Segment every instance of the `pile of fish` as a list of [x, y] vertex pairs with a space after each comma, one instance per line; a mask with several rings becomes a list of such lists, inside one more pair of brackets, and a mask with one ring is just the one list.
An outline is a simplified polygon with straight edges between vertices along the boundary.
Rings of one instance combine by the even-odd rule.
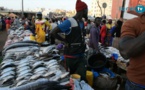
[[[38, 43], [34, 41], [19, 41], [17, 42], [9, 44], [11, 45], [6, 45], [6, 48], [5, 46], [2, 53], [3, 57], [3, 60], [1, 64], [0, 65], [0, 87], [10, 87], [8, 88], [18, 87], [29, 84], [36, 81], [40, 79], [46, 79], [49, 81], [58, 81], [62, 83], [68, 82], [69, 80], [69, 72], [66, 72], [66, 71], [62, 66], [60, 63], [61, 60], [60, 59], [59, 51], [56, 49], [56, 45], [51, 45], [43, 47], [40, 47]], [[12, 30], [9, 35], [13, 35], [16, 31], [15, 36], [20, 37], [18, 38], [19, 40], [22, 36], [26, 36], [21, 33], [20, 35], [21, 30], [19, 31], [15, 30], [14, 33]], [[29, 31], [23, 31], [27, 33], [24, 34], [31, 34], [26, 32], [28, 32]], [[12, 32], [13, 32], [13, 34], [11, 34]]]
[[32, 36], [32, 32], [29, 30], [24, 30], [24, 27], [22, 26], [20, 27], [15, 30], [15, 28], [10, 29], [9, 31], [7, 40], [4, 47], [6, 47], [12, 44], [13, 43], [21, 41], [25, 41], [27, 37], [28, 38], [31, 34]]

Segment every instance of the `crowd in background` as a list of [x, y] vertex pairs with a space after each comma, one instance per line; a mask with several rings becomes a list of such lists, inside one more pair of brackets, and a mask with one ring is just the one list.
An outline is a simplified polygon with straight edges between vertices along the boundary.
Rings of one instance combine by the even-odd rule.
[[[101, 21], [100, 22], [98, 26], [94, 25], [94, 21], [89, 20], [85, 21], [84, 20], [85, 31], [87, 36], [90, 36], [90, 40], [92, 40], [92, 42], [102, 42], [100, 43], [104, 46], [112, 46], [118, 49], [118, 42], [120, 37], [122, 24], [123, 24], [123, 21], [120, 19], [114, 22], [113, 23], [112, 19], [104, 19], [100, 18]], [[34, 35], [35, 35], [35, 22], [36, 18], [34, 16], [30, 19], [26, 18], [22, 17], [24, 18], [13, 17], [9, 18], [11, 17], [1, 17], [0, 20], [0, 31], [7, 30], [8, 32], [8, 30], [13, 23], [14, 25], [19, 26], [20, 24], [21, 23], [24, 27], [27, 30], [31, 30]], [[64, 17], [57, 19], [59, 18], [47, 18], [47, 17], [44, 19], [50, 23], [52, 27], [51, 29], [53, 30], [56, 26], [60, 24], [65, 20], [68, 18], [62, 18]], [[91, 35], [91, 31], [93, 28], [97, 28], [97, 34], [93, 35]], [[51, 31], [50, 30], [49, 31], [47, 27], [45, 31], [46, 35], [47, 34]], [[55, 39], [52, 37], [50, 37], [52, 41], [52, 43], [55, 43]], [[98, 36], [98, 40], [93, 41], [96, 36]], [[97, 47], [98, 46], [93, 46], [96, 47], [95, 49], [97, 49]], [[97, 18], [99, 18], [98, 16]], [[93, 32], [92, 34], [94, 34]]]
[[[105, 46], [112, 46], [118, 49], [118, 44], [121, 34], [121, 28], [123, 24], [123, 20], [121, 19], [114, 21], [111, 19], [102, 19], [101, 17], [98, 17], [94, 19], [99, 19], [99, 21], [97, 20], [93, 21], [87, 20], [89, 21], [85, 21], [86, 30], [87, 36], [88, 37], [90, 38], [90, 45], [94, 50], [98, 49], [98, 42], [100, 42], [103, 46], [107, 47]], [[94, 44], [95, 43], [97, 44]]]

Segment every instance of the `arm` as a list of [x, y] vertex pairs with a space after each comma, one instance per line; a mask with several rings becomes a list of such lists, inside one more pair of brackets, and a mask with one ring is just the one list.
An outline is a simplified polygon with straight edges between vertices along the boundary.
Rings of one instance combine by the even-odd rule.
[[50, 34], [59, 40], [66, 42], [64, 41], [66, 40], [59, 35], [57, 34], [61, 32], [65, 33], [70, 32], [71, 22], [69, 20], [65, 20], [62, 24], [58, 25], [57, 27], [52, 30], [51, 30]]
[[58, 33], [60, 33], [62, 31], [57, 27], [55, 28], [54, 29], [50, 31], [50, 35], [51, 35], [55, 38], [61, 41], [65, 42], [65, 39], [61, 37]]
[[128, 59], [132, 57], [136, 57], [140, 55], [144, 52], [145, 48], [145, 41], [144, 43], [145, 37], [145, 32], [143, 33], [138, 37], [136, 38], [130, 36], [126, 36], [122, 38], [121, 39], [119, 43], [119, 49], [122, 56], [126, 59]]
[[[122, 27], [121, 34], [121, 39], [119, 43], [119, 50], [123, 58], [128, 59], [134, 57], [136, 57], [142, 54], [142, 53], [145, 49], [145, 41], [144, 43], [145, 37], [145, 33], [144, 31], [141, 35], [137, 35], [137, 31], [139, 27], [135, 25], [137, 24], [135, 23], [139, 23], [134, 21], [128, 20], [130, 21], [126, 21]], [[136, 37], [137, 36], [139, 37]]]

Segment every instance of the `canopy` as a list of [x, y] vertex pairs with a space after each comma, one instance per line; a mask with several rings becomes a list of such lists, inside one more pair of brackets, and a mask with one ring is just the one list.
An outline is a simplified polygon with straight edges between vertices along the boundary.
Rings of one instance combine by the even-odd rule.
[[11, 13], [10, 12], [9, 17], [16, 17], [17, 15], [13, 13]]

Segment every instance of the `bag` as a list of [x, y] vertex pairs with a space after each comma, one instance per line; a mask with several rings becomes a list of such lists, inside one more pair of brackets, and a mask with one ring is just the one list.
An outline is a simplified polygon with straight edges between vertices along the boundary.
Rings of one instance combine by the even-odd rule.
[[113, 78], [110, 78], [109, 75], [105, 74], [100, 74], [100, 76], [95, 79], [94, 84], [95, 88], [99, 88], [101, 90], [105, 89], [110, 90], [114, 90], [112, 89], [116, 88], [118, 82], [118, 78], [117, 77]]

